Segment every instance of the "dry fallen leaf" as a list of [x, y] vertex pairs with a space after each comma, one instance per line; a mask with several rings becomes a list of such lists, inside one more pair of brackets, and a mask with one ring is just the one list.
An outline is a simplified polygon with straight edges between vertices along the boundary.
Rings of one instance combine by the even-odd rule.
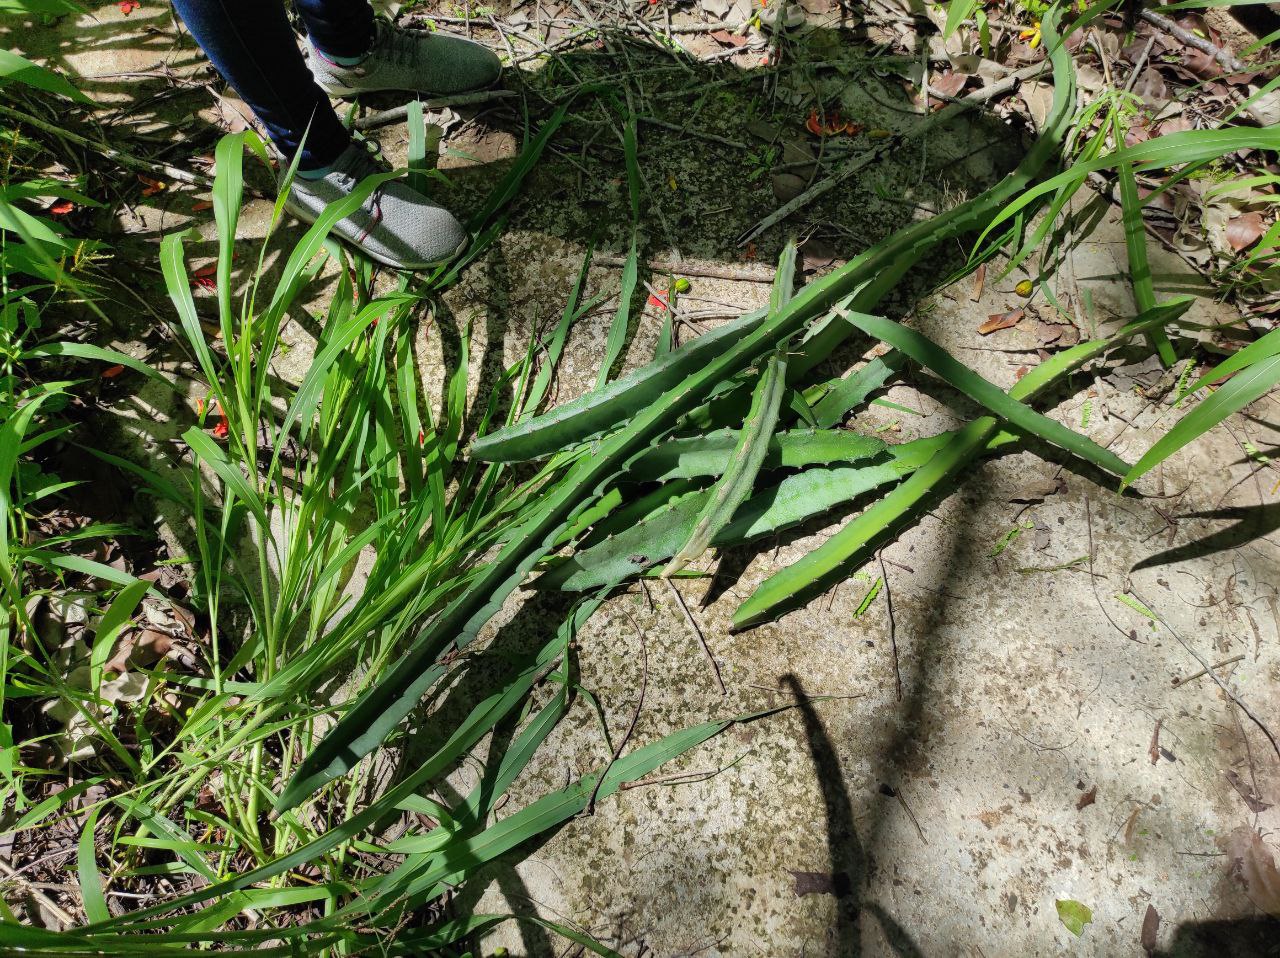
[[1256, 212], [1247, 212], [1228, 221], [1226, 228], [1226, 237], [1233, 250], [1238, 252], [1248, 247], [1258, 240], [1266, 232], [1266, 225], [1260, 213]]
[[973, 288], [970, 297], [971, 301], [976, 302], [980, 300], [985, 282], [986, 264], [984, 262], [975, 270]]
[[950, 97], [955, 97], [962, 91], [970, 79], [968, 75], [948, 70], [931, 79], [929, 87], [931, 91]]
[[1270, 803], [1263, 801], [1255, 792], [1251, 786], [1247, 783], [1233, 770], [1228, 769], [1223, 773], [1227, 780], [1239, 795], [1251, 812], [1258, 814], [1272, 807]]
[[993, 314], [983, 323], [978, 328], [978, 333], [984, 336], [996, 331], [1012, 327], [1022, 320], [1026, 311], [1020, 308], [1001, 314]]
[[718, 30], [710, 33], [711, 38], [724, 45], [732, 47], [741, 47], [746, 45], [748, 41], [746, 37], [733, 33], [728, 30]]
[[803, 272], [812, 272], [830, 265], [835, 259], [835, 250], [827, 243], [817, 238], [810, 238], [799, 248]]
[[1272, 850], [1259, 833], [1248, 826], [1239, 826], [1226, 837], [1224, 848], [1228, 858], [1228, 873], [1241, 882], [1250, 900], [1262, 910], [1275, 917], [1280, 917], [1280, 873], [1277, 869]]
[[1064, 329], [1061, 325], [1039, 321], [1035, 323], [1035, 332], [1042, 346], [1047, 346], [1056, 342], [1061, 339]]
[[1140, 942], [1142, 947], [1149, 955], [1155, 952], [1157, 946], [1160, 921], [1160, 915], [1152, 905], [1148, 904], [1144, 917], [1141, 933]]

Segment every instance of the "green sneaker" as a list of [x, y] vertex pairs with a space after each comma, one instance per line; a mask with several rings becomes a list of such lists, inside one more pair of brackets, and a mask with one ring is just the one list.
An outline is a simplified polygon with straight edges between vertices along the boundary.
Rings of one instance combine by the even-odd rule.
[[375, 37], [370, 51], [358, 65], [346, 66], [333, 62], [308, 41], [308, 63], [318, 85], [331, 96], [342, 97], [367, 92], [395, 90], [416, 92], [427, 95], [446, 95], [487, 87], [496, 81], [501, 71], [501, 64], [497, 56], [480, 44], [458, 37], [436, 33], [407, 30], [383, 19], [375, 21]]
[[[450, 259], [465, 246], [469, 238], [465, 230], [452, 214], [403, 182], [393, 180], [379, 186], [356, 211], [336, 224], [331, 232], [379, 262], [398, 269], [411, 270], [422, 269]], [[285, 208], [306, 222], [314, 222], [328, 205], [348, 195], [365, 179], [389, 168], [358, 141], [352, 143], [320, 178], [313, 179], [293, 178]]]

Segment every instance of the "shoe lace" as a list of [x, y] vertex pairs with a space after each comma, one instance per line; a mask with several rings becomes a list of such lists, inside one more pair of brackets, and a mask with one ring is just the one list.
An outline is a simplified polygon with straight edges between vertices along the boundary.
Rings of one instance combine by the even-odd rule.
[[389, 23], [380, 23], [378, 30], [379, 35], [377, 44], [385, 55], [399, 65], [411, 69], [418, 68], [419, 38], [409, 32], [397, 29]]
[[[347, 183], [349, 189], [353, 189], [367, 178], [387, 171], [389, 166], [382, 157], [378, 146], [374, 141], [361, 140], [357, 142], [365, 148], [347, 166], [338, 172]], [[369, 233], [382, 219], [381, 203], [383, 196], [383, 185], [379, 185], [372, 192], [363, 205], [371, 212], [371, 221], [362, 232], [359, 241], [363, 242]]]
[[363, 141], [364, 150], [346, 167], [339, 171], [344, 178], [350, 180], [350, 186], [353, 188], [370, 176], [385, 172], [388, 168], [379, 151], [377, 145], [368, 141]]

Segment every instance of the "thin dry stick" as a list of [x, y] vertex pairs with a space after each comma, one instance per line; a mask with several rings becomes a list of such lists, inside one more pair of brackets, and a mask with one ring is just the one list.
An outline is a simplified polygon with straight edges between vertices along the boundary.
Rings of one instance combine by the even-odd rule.
[[[438, 110], [458, 106], [471, 106], [514, 97], [518, 95], [515, 91], [505, 90], [487, 90], [476, 92], [422, 100], [421, 105], [424, 111]], [[371, 129], [407, 119], [409, 105], [402, 106], [357, 119], [353, 125], [356, 130]]]
[[[689, 263], [655, 259], [645, 263], [645, 268], [654, 273], [673, 273], [678, 275], [767, 284], [774, 283], [774, 272], [757, 269], [693, 265]], [[621, 257], [598, 255], [593, 258], [592, 265], [614, 268], [623, 268], [627, 261]]]
[[212, 179], [165, 163], [147, 160], [131, 155], [102, 142], [91, 139], [46, 122], [38, 118], [6, 106], [0, 106], [0, 115], [6, 116], [81, 147], [88, 149], [124, 167], [175, 180], [191, 185], [210, 189], [213, 184]]
[[618, 759], [633, 733], [643, 706], [648, 677], [647, 650], [644, 633], [628, 609], [623, 606], [623, 612], [631, 622], [637, 633], [640, 645], [642, 670], [639, 692], [636, 705], [625, 733], [614, 749], [609, 761], [596, 780], [584, 813], [590, 815], [594, 814], [594, 806], [597, 795], [611, 767]]
[[26, 887], [33, 898], [46, 908], [62, 922], [68, 928], [77, 926], [79, 922], [44, 893], [34, 884], [25, 878], [4, 859], [0, 857], [0, 871], [3, 871], [6, 877], [22, 884]]
[[1271, 731], [1227, 685], [1218, 675], [1213, 667], [1177, 632], [1167, 622], [1155, 609], [1152, 603], [1145, 600], [1130, 584], [1126, 591], [1152, 613], [1156, 618], [1183, 647], [1204, 669], [1204, 674], [1209, 675], [1222, 691], [1266, 736], [1277, 756], [1280, 757], [1280, 743]]
[[[1209, 673], [1207, 669], [1201, 669], [1201, 670], [1185, 678], [1174, 677], [1170, 683], [1175, 687], [1180, 688]], [[1241, 654], [1216, 663], [1211, 667], [1214, 669], [1219, 669], [1236, 663], [1244, 660], [1246, 656]]]
[[668, 578], [663, 580], [667, 585], [684, 615], [686, 621], [695, 635], [701, 647], [713, 670], [715, 678], [722, 694], [727, 697], [727, 689], [721, 675], [720, 669], [701, 631], [694, 620], [681, 594], [672, 581]]
[[637, 121], [643, 123], [734, 148], [744, 151], [750, 151], [751, 147], [747, 144], [714, 134], [686, 127], [648, 116], [636, 116]]
[[1039, 76], [1049, 68], [1046, 61], [1029, 66], [952, 103], [945, 108], [924, 118], [920, 124], [905, 134], [887, 139], [866, 152], [854, 156], [828, 178], [817, 183], [776, 210], [738, 238], [738, 245], [742, 246], [760, 234], [793, 214], [871, 163], [906, 143], [922, 136], [935, 126], [949, 121], [970, 108], [984, 103], [1016, 88], [1020, 82]]
[[1200, 37], [1181, 27], [1169, 18], [1144, 8], [1139, 15], [1142, 19], [1168, 33], [1183, 43], [1212, 56], [1233, 73], [1245, 72], [1249, 67], [1227, 51], [1206, 39]]
[[896, 637], [896, 626], [888, 577], [882, 549], [877, 554], [881, 577], [882, 589], [884, 594], [889, 637], [892, 653], [895, 678], [896, 696], [897, 701], [901, 702], [903, 697], [902, 681]]

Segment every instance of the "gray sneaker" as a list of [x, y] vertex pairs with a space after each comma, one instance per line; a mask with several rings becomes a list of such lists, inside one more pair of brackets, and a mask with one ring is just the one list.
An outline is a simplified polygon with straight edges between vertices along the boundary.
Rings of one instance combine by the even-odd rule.
[[[417, 270], [446, 261], [461, 251], [470, 237], [453, 215], [401, 181], [389, 181], [376, 188], [358, 210], [336, 224], [332, 232], [379, 262], [398, 269]], [[322, 178], [311, 180], [294, 177], [285, 208], [306, 222], [314, 222], [328, 205], [348, 195], [367, 177], [387, 170], [388, 166], [367, 150], [363, 143], [356, 141], [344, 151]]]
[[496, 82], [501, 70], [500, 60], [484, 46], [459, 37], [420, 31], [409, 31], [381, 18], [375, 22], [375, 36], [371, 50], [361, 63], [348, 67], [330, 61], [308, 41], [308, 63], [317, 84], [331, 96], [350, 96], [358, 93], [391, 90], [416, 92], [428, 95], [446, 95], [486, 87]]

